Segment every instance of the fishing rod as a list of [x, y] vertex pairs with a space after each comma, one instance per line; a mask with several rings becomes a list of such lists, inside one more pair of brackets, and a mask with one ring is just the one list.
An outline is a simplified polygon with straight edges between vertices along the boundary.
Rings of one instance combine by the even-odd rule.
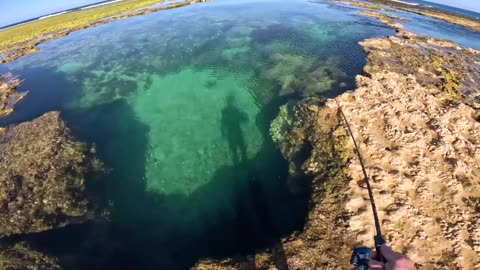
[[[374, 241], [376, 252], [376, 260], [383, 262], [387, 262], [381, 252], [381, 246], [386, 243], [384, 236], [382, 234], [376, 206], [371, 187], [369, 182], [369, 178], [366, 171], [363, 160], [352, 131], [347, 119], [343, 112], [342, 108], [336, 99], [334, 99], [344, 120], [351, 138], [354, 144], [359, 161], [361, 166], [368, 192], [373, 214], [376, 233], [374, 237]], [[367, 247], [356, 247], [353, 251], [351, 259], [351, 263], [355, 266], [355, 269], [368, 269], [368, 263], [370, 259], [371, 249]]]

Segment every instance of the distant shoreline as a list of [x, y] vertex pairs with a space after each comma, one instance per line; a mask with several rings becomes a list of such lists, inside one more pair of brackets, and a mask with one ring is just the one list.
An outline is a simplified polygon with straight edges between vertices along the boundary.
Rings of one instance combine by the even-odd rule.
[[90, 4], [64, 10], [58, 11], [51, 13], [32, 18], [18, 22], [10, 24], [4, 26], [0, 26], [0, 31], [8, 29], [17, 26], [25, 24], [31, 22], [43, 19], [50, 17], [56, 16], [74, 11], [83, 9], [90, 8], [115, 2], [122, 1], [120, 0], [104, 0], [106, 1], [101, 1]]
[[11, 62], [23, 56], [39, 51], [38, 45], [46, 41], [65, 36], [75, 31], [108, 23], [120, 19], [184, 6], [200, 2], [205, 2], [205, 0], [190, 0], [175, 2], [156, 0], [131, 0], [127, 1], [113, 0], [98, 2], [94, 4], [75, 8], [73, 11], [65, 12], [59, 12], [37, 18], [26, 23], [18, 24], [7, 29], [0, 30], [0, 64]]
[[391, 0], [391, 1], [405, 4], [415, 6], [417, 6], [421, 4], [407, 2], [399, 0]]

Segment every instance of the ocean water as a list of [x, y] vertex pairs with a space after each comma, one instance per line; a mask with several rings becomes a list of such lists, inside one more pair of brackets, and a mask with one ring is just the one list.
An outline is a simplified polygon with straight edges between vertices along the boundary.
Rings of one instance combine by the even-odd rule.
[[58, 110], [77, 138], [96, 145], [99, 157], [111, 171], [105, 181], [106, 196], [112, 208], [110, 221], [94, 221], [48, 232], [20, 237], [37, 249], [60, 258], [61, 264], [67, 269], [187, 269], [202, 257], [245, 256], [260, 248], [273, 247], [281, 237], [303, 228], [308, 208], [309, 185], [306, 177], [293, 178], [288, 175], [288, 166], [270, 137], [269, 128], [281, 105], [309, 96], [321, 95], [331, 97], [354, 88], [354, 76], [361, 72], [367, 58], [357, 42], [370, 37], [395, 34], [392, 29], [327, 2], [265, 0], [261, 1], [216, 1], [130, 18], [72, 33], [68, 36], [41, 44], [41, 51], [0, 67], [0, 72], [10, 71], [25, 80], [20, 90], [29, 90], [29, 95], [17, 105], [14, 114], [0, 119], [0, 126], [31, 120], [48, 111]]
[[434, 8], [437, 9], [461, 15], [466, 16], [473, 18], [480, 18], [480, 13], [472, 10], [469, 10], [454, 6], [445, 5], [428, 1], [416, 0], [403, 0], [404, 2], [408, 2]]
[[480, 49], [480, 32], [474, 31], [464, 27], [433, 18], [411, 13], [407, 12], [388, 12], [388, 13], [410, 19], [409, 21], [397, 21], [405, 26], [406, 30], [425, 36], [429, 36], [444, 39], [451, 40], [462, 46], [476, 49]]

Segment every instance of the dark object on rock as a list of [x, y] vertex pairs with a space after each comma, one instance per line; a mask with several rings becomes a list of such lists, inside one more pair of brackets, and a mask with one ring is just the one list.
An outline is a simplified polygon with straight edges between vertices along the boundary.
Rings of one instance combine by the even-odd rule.
[[90, 197], [86, 188], [86, 179], [101, 175], [103, 171], [102, 165], [95, 157], [95, 152], [93, 148], [88, 148], [86, 144], [74, 141], [69, 130], [61, 119], [58, 112], [49, 112], [32, 121], [5, 128], [0, 128], [0, 236], [38, 232], [66, 225], [70, 223], [78, 223], [92, 217], [99, 208], [90, 204]]

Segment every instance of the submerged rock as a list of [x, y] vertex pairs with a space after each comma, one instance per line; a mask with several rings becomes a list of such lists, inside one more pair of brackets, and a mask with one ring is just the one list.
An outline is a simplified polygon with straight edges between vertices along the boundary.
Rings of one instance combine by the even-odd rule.
[[[348, 229], [348, 221], [351, 214], [344, 208], [348, 198], [345, 194], [350, 180], [346, 166], [354, 153], [347, 147], [348, 139], [346, 131], [340, 124], [337, 108], [325, 107], [324, 99], [310, 98], [302, 101], [294, 107], [292, 116], [287, 117], [283, 109], [272, 124], [272, 129], [276, 130], [277, 123], [289, 123], [283, 128], [284, 134], [275, 138], [284, 156], [290, 163], [290, 175], [305, 174], [312, 176], [312, 184], [311, 209], [306, 219], [306, 224], [303, 231], [295, 233], [282, 239], [280, 243], [270, 249], [259, 251], [253, 258], [238, 258], [221, 261], [205, 260], [196, 265], [195, 269], [201, 270], [212, 269], [348, 269], [351, 250], [355, 242], [354, 236]], [[252, 266], [254, 264], [256, 268], [241, 268], [247, 265]]]
[[13, 112], [13, 106], [25, 96], [28, 93], [26, 92], [21, 93], [17, 92], [17, 87], [21, 85], [21, 80], [14, 77], [11, 73], [8, 73], [0, 76], [0, 117], [7, 115]]
[[87, 145], [74, 140], [64, 122], [60, 119], [59, 112], [49, 112], [32, 121], [23, 123], [0, 130], [0, 236], [38, 232], [83, 221], [91, 216], [97, 207], [90, 203], [86, 180], [102, 172], [102, 165], [95, 157], [95, 148], [88, 148]]
[[0, 269], [17, 270], [28, 270], [32, 269], [39, 270], [56, 270], [61, 269], [57, 262], [57, 260], [39, 252], [33, 250], [25, 243], [19, 243], [12, 246], [4, 246], [0, 247]]

